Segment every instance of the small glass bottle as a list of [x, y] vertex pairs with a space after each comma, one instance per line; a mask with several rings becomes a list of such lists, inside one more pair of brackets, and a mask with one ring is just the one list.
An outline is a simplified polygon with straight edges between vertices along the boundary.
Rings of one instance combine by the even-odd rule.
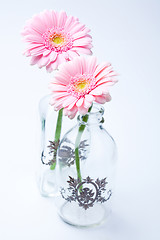
[[56, 179], [56, 192], [54, 200], [59, 214], [64, 221], [72, 225], [81, 227], [94, 226], [103, 222], [110, 214], [112, 201], [114, 193], [114, 184], [116, 160], [116, 146], [113, 139], [103, 127], [104, 118], [103, 117], [104, 109], [101, 105], [94, 103], [91, 112], [84, 116], [78, 116], [78, 124], [66, 133], [60, 143], [57, 154]]

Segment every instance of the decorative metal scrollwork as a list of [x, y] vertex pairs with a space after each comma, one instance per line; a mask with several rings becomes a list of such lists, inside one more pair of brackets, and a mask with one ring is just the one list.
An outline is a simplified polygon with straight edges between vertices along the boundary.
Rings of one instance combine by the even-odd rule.
[[41, 160], [43, 164], [47, 165], [51, 165], [56, 162], [56, 157], [57, 151], [59, 144], [60, 141], [58, 140], [57, 142], [53, 141], [49, 141], [49, 145], [47, 146], [49, 149], [50, 150], [49, 153], [50, 154], [52, 155], [52, 159], [46, 162], [45, 163], [46, 157], [44, 154], [44, 150], [41, 155]]
[[[69, 181], [67, 181], [69, 185], [69, 186], [66, 191], [64, 188], [61, 188], [61, 194], [64, 199], [69, 202], [75, 201], [76, 202], [77, 201], [80, 207], [84, 208], [86, 211], [89, 207], [93, 207], [95, 202], [103, 203], [109, 200], [112, 194], [112, 191], [110, 190], [107, 191], [107, 197], [102, 195], [106, 192], [106, 186], [108, 183], [105, 178], [101, 180], [98, 177], [95, 181], [88, 176], [87, 178], [82, 180], [82, 181], [75, 179], [70, 176], [69, 177]], [[69, 195], [66, 194], [68, 191]]]

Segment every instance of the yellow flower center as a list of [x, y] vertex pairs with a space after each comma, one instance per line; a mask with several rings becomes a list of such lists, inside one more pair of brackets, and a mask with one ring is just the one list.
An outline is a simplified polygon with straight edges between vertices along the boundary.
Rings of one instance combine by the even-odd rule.
[[94, 89], [96, 85], [95, 83], [95, 79], [92, 74], [87, 74], [83, 73], [85, 74], [77, 74], [73, 77], [71, 77], [70, 82], [68, 86], [68, 90], [66, 90], [74, 96], [78, 98], [84, 97], [87, 94], [92, 90]]
[[56, 36], [51, 40], [56, 44], [62, 44], [64, 42], [64, 38], [63, 38], [60, 36]]
[[86, 81], [82, 82], [81, 82], [77, 84], [77, 88], [80, 90], [83, 90], [86, 86], [87, 85], [88, 85]]

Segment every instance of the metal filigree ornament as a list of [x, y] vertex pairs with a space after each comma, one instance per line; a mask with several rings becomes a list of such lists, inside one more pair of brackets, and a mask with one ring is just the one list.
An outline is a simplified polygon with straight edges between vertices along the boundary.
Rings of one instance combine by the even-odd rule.
[[50, 151], [49, 152], [50, 156], [51, 154], [52, 156], [51, 160], [50, 160], [46, 162], [45, 163], [46, 157], [44, 154], [44, 150], [42, 153], [41, 158], [42, 163], [46, 165], [51, 165], [56, 162], [56, 157], [57, 151], [59, 144], [60, 141], [54, 142], [56, 141], [49, 141], [49, 145], [46, 147], [48, 147]]
[[[105, 178], [101, 180], [98, 177], [95, 181], [88, 176], [86, 179], [84, 179], [81, 181], [77, 179], [75, 179], [70, 176], [69, 177], [69, 181], [67, 181], [69, 185], [69, 186], [66, 191], [64, 188], [61, 188], [61, 194], [64, 199], [69, 202], [75, 201], [73, 202], [76, 202], [77, 201], [80, 207], [84, 208], [86, 210], [91, 207], [93, 207], [95, 202], [103, 203], [109, 200], [112, 194], [112, 191], [110, 190], [109, 189], [106, 193], [106, 186], [108, 183]], [[105, 193], [106, 196], [102, 195]]]
[[[69, 166], [74, 165], [75, 161], [75, 148], [74, 144], [70, 144], [72, 143], [67, 139], [65, 139], [65, 145], [61, 146], [61, 148], [60, 148], [58, 153], [59, 161], [62, 166], [66, 166], [71, 167]], [[84, 140], [80, 142], [79, 147], [79, 157], [81, 161], [82, 161], [86, 159], [86, 155], [88, 150], [87, 146], [88, 148], [89, 144], [87, 142], [87, 140]]]

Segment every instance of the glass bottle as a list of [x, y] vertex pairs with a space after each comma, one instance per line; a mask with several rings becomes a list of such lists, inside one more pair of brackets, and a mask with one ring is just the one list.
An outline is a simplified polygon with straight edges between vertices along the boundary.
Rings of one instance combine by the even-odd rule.
[[111, 213], [111, 208], [114, 192], [114, 184], [116, 160], [116, 146], [113, 139], [103, 127], [104, 118], [103, 120], [104, 108], [100, 105], [94, 103], [90, 113], [84, 116], [78, 116], [78, 124], [66, 133], [60, 143], [57, 153], [56, 180], [56, 192], [54, 200], [58, 210], [58, 212], [62, 219], [69, 224], [81, 227], [94, 226], [103, 222]]

